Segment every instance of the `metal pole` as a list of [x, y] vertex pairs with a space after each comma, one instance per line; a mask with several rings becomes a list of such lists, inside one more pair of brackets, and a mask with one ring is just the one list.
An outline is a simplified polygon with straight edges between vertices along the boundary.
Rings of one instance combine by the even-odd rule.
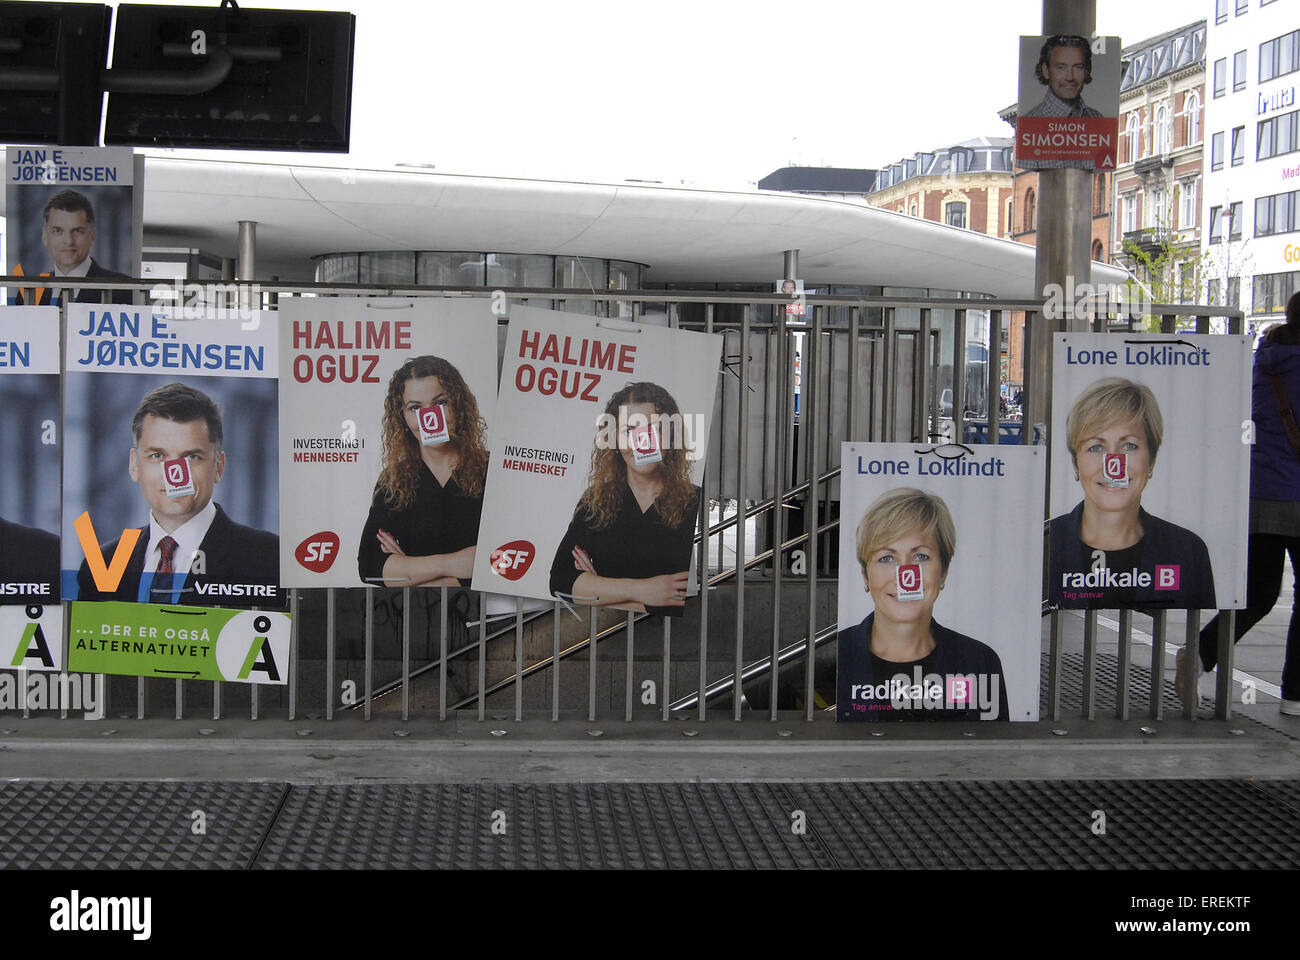
[[1218, 661], [1215, 715], [1216, 719], [1225, 721], [1231, 718], [1232, 709], [1234, 637], [1236, 610], [1220, 611], [1218, 631]]
[[1152, 651], [1150, 671], [1150, 689], [1149, 693], [1150, 709], [1150, 717], [1155, 720], [1163, 719], [1164, 665], [1164, 649], [1167, 633], [1167, 621], [1166, 610], [1157, 610], [1152, 615]]
[[1119, 616], [1116, 706], [1116, 715], [1118, 719], [1127, 720], [1129, 715], [1130, 669], [1133, 610], [1129, 609], [1120, 609]]
[[290, 675], [288, 695], [288, 720], [296, 720], [297, 688], [299, 677], [299, 653], [300, 637], [299, 618], [300, 592], [297, 588], [290, 591], [291, 640], [290, 657]]
[[781, 547], [785, 539], [785, 507], [786, 475], [790, 454], [788, 447], [790, 432], [792, 389], [792, 370], [787, 370], [790, 354], [785, 312], [783, 308], [777, 313], [775, 339], [771, 341], [777, 348], [776, 374], [779, 386], [775, 404], [777, 423], [774, 472], [775, 494], [772, 521], [773, 554], [772, 575], [773, 592], [771, 622], [771, 641], [769, 685], [769, 720], [777, 720], [779, 674], [778, 657], [780, 646], [781, 616], [781, 601], [784, 555]]
[[953, 442], [964, 443], [964, 424], [966, 380], [966, 345], [967, 311], [963, 309], [955, 310], [954, 323], [953, 368], [953, 392], [951, 412], [954, 421]]
[[625, 668], [625, 721], [631, 722], [633, 713], [634, 686], [633, 667], [634, 615], [629, 611], [626, 615], [625, 628], [625, 643], [626, 647]]
[[1199, 706], [1199, 694], [1197, 681], [1199, 673], [1199, 653], [1200, 611], [1189, 609], [1187, 614], [1184, 644], [1187, 652], [1184, 658], [1187, 688], [1193, 693], [1183, 704], [1183, 714], [1185, 719], [1196, 719]]
[[440, 654], [439, 677], [439, 720], [446, 720], [447, 686], [448, 634], [448, 627], [447, 588], [442, 586], [440, 598]]
[[[989, 354], [990, 360], [987, 366], [987, 408], [988, 442], [995, 445], [1000, 443], [1000, 339], [1002, 316], [1001, 310], [991, 310], [989, 327], [990, 335]], [[993, 359], [996, 355], [997, 365], [995, 370]]]
[[1061, 613], [1053, 610], [1049, 615], [1049, 675], [1048, 708], [1050, 720], [1059, 721], [1061, 717], [1061, 700], [1060, 693], [1062, 644]]
[[670, 652], [671, 642], [671, 618], [663, 617], [663, 651], [662, 674], [662, 688], [660, 692], [662, 707], [662, 719], [666, 721], [669, 717], [669, 708], [671, 688], [670, 684], [671, 678], [671, 656]]
[[807, 523], [808, 529], [807, 552], [808, 596], [807, 627], [805, 662], [805, 706], [806, 720], [810, 722], [814, 719], [816, 648], [818, 541], [817, 535], [819, 522], [817, 497], [819, 469], [819, 450], [817, 426], [818, 405], [817, 401], [818, 387], [816, 376], [818, 369], [823, 306], [816, 306], [813, 311], [813, 329], [806, 341], [807, 369], [813, 376], [805, 375], [804, 384], [812, 383], [812, 389], [804, 389], [804, 421], [807, 432], [808, 466]]
[[738, 450], [736, 540], [736, 591], [733, 720], [741, 721], [743, 696], [742, 674], [743, 670], [745, 558], [745, 539], [748, 508], [746, 493], [748, 446], [748, 413], [750, 326], [753, 307], [747, 303], [742, 309], [739, 367], [740, 377], [738, 412], [739, 427]]
[[522, 598], [516, 597], [515, 666], [515, 722], [521, 722], [523, 709], [523, 630], [524, 624]]
[[1082, 711], [1085, 718], [1093, 721], [1096, 717], [1096, 643], [1098, 614], [1096, 610], [1087, 610], [1085, 614], [1084, 631], [1084, 659], [1082, 705]]
[[559, 718], [560, 686], [560, 627], [561, 605], [556, 601], [553, 605], [553, 640], [552, 671], [552, 722], [558, 722]]
[[238, 281], [251, 281], [256, 279], [255, 272], [256, 244], [256, 221], [242, 220], [238, 222], [238, 257], [236, 270]]
[[411, 589], [408, 585], [402, 588], [403, 605], [402, 618], [402, 721], [409, 720], [410, 661]]
[[364, 647], [364, 720], [370, 720], [372, 708], [373, 648], [373, 625], [374, 587], [365, 587]]
[[799, 249], [791, 249], [783, 252], [783, 268], [782, 279], [797, 279], [799, 276]]
[[332, 720], [334, 712], [335, 688], [335, 647], [336, 625], [336, 597], [335, 588], [326, 588], [326, 695], [325, 700], [327, 720]]
[[596, 721], [596, 705], [597, 663], [596, 659], [597, 645], [598, 607], [592, 605], [589, 609], [589, 701], [588, 720], [592, 722]]

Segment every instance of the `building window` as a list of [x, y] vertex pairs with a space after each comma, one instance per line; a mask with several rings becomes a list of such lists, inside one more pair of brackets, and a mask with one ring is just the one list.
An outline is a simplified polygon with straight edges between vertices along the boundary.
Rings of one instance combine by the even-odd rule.
[[1218, 98], [1224, 96], [1226, 91], [1227, 62], [1226, 58], [1222, 58], [1214, 62], [1213, 67], [1213, 97]]
[[1166, 106], [1162, 105], [1156, 110], [1153, 134], [1153, 154], [1162, 155], [1169, 153], [1171, 148], [1171, 141], [1170, 112]]
[[1092, 250], [1092, 260], [1098, 262], [1104, 262], [1104, 251], [1103, 246], [1100, 240], [1094, 240]]
[[1231, 165], [1235, 167], [1244, 163], [1244, 126], [1241, 127], [1237, 127], [1232, 130], [1231, 151]]
[[1254, 235], [1260, 237], [1300, 231], [1300, 190], [1257, 198], [1255, 202]]
[[1300, 29], [1261, 44], [1259, 50], [1259, 79], [1261, 83], [1279, 76], [1300, 70]]
[[1270, 313], [1279, 313], [1284, 310], [1288, 300], [1300, 287], [1300, 272], [1284, 272], [1286, 273], [1256, 274], [1253, 280], [1253, 303], [1252, 310], [1253, 314]]
[[1140, 142], [1139, 137], [1140, 121], [1137, 112], [1130, 114], [1126, 124], [1125, 135], [1127, 150], [1127, 162], [1137, 161]]
[[1233, 63], [1233, 90], [1236, 91], [1244, 89], [1246, 85], [1247, 69], [1247, 54], [1245, 49], [1234, 54]]
[[1216, 171], [1222, 169], [1223, 165], [1224, 141], [1224, 133], [1219, 132], [1212, 135], [1211, 144], [1211, 170]]
[[1216, 306], [1221, 305], [1220, 298], [1222, 283], [1220, 279], [1215, 278], [1207, 280], [1207, 304], [1211, 306]]
[[1179, 303], [1194, 303], [1196, 290], [1195, 267], [1193, 263], [1184, 262], [1179, 265]]
[[1228, 278], [1227, 287], [1227, 306], [1236, 309], [1240, 309], [1240, 296], [1241, 280], [1240, 276], [1237, 276]]
[[1216, 24], [1225, 22], [1228, 18], [1229, 0], [1216, 0]]
[[918, 208], [917, 204], [913, 203], [910, 209], [910, 215], [913, 217], [917, 217], [918, 212]]
[[1228, 212], [1229, 240], [1240, 240], [1242, 236], [1243, 225], [1242, 208], [1242, 202], [1238, 201], [1230, 204]]
[[1035, 230], [1035, 192], [1031, 187], [1026, 194], [1024, 223], [1023, 228], [1026, 232]]
[[1151, 201], [1148, 206], [1149, 226], [1158, 230], [1164, 225], [1166, 206], [1166, 194], [1164, 190], [1157, 188], [1151, 192]]
[[1178, 226], [1182, 229], [1190, 229], [1195, 228], [1198, 208], [1197, 199], [1198, 180], [1191, 180], [1181, 183], [1181, 200], [1179, 212], [1179, 221]]
[[1249, 0], [1236, 0], [1235, 14], [1238, 16], [1242, 15], [1248, 11]]
[[1261, 160], [1295, 151], [1297, 147], [1297, 121], [1300, 116], [1300, 111], [1293, 112], [1259, 122], [1257, 129], [1257, 160]]
[[1098, 173], [1094, 180], [1093, 209], [1094, 216], [1104, 214], [1105, 212], [1105, 202], [1107, 194], [1106, 188], [1105, 177], [1104, 173]]
[[1136, 229], [1136, 197], [1132, 194], [1128, 194], [1121, 197], [1123, 232], [1130, 233]]
[[1213, 243], [1221, 242], [1222, 238], [1222, 206], [1215, 206], [1210, 208], [1210, 226], [1208, 242]]
[[966, 228], [966, 222], [967, 204], [963, 202], [950, 202], [945, 205], [945, 223], [951, 226], [962, 228]]
[[1200, 127], [1200, 103], [1199, 96], [1196, 91], [1190, 91], [1185, 101], [1185, 107], [1187, 138], [1187, 145], [1199, 143], [1201, 138]]

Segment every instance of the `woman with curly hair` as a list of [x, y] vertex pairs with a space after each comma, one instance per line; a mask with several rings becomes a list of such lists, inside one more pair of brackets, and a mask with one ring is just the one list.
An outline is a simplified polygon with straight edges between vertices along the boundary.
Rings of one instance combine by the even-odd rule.
[[[484, 436], [486, 426], [479, 414], [477, 402], [457, 368], [445, 359], [432, 355], [407, 360], [391, 377], [384, 405], [382, 467], [358, 552], [359, 575], [367, 583], [394, 586], [468, 586], [472, 574], [488, 457]], [[448, 437], [444, 442], [423, 442], [420, 421], [420, 410], [433, 407], [442, 408]]]
[[[692, 543], [699, 505], [700, 487], [694, 486], [683, 434], [683, 420], [675, 400], [662, 386], [647, 382], [629, 383], [609, 399], [592, 455], [587, 485], [551, 566], [550, 589], [553, 594], [593, 605], [664, 614], [680, 614], [684, 608]], [[615, 437], [605, 428], [616, 423]], [[646, 437], [646, 429], [654, 431], [653, 441]]]

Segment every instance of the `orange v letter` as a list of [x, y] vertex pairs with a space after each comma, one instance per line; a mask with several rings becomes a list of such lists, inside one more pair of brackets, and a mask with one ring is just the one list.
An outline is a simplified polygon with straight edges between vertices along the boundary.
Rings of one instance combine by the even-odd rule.
[[84, 552], [87, 564], [97, 589], [103, 593], [111, 593], [116, 590], [124, 574], [135, 546], [141, 534], [139, 529], [124, 529], [110, 564], [106, 564], [88, 512], [83, 512], [73, 524]]

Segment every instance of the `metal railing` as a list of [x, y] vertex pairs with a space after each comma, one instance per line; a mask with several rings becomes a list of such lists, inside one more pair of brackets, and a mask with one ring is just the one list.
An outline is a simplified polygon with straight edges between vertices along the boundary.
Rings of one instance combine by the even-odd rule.
[[[436, 717], [473, 707], [481, 721], [513, 692], [513, 718], [525, 719], [525, 682], [550, 674], [549, 696], [537, 689], [529, 698], [546, 703], [552, 721], [580, 711], [572, 694], [562, 710], [562, 667], [586, 654], [586, 720], [599, 720], [598, 692], [614, 698], [614, 661], [608, 661], [608, 680], [600, 679], [600, 644], [624, 635], [622, 719], [638, 714], [636, 674], [657, 667], [654, 703], [662, 720], [691, 713], [705, 721], [711, 701], [731, 697], [733, 721], [760, 714], [745, 705], [766, 688], [770, 720], [781, 709], [780, 672], [802, 668], [802, 711], [807, 721], [834, 716], [818, 703], [817, 651], [836, 636], [835, 616], [821, 613], [834, 593], [836, 558], [829, 545], [838, 532], [839, 443], [843, 441], [921, 441], [940, 433], [940, 383], [951, 384], [953, 437], [967, 436], [967, 377], [982, 374], [968, 362], [968, 347], [976, 341], [991, 349], [983, 371], [988, 443], [999, 443], [998, 345], [1012, 316], [1041, 310], [1042, 301], [836, 296], [807, 296], [811, 316], [793, 320], [785, 312], [789, 297], [743, 293], [504, 288], [511, 302], [535, 301], [724, 335], [724, 358], [705, 473], [695, 563], [702, 576], [696, 610], [679, 622], [697, 648], [693, 656], [673, 653], [674, 622], [661, 618], [658, 663], [634, 656], [634, 643], [655, 627], [654, 616], [588, 610], [585, 634], [571, 637], [571, 614], [557, 603], [514, 602], [514, 612], [492, 618], [482, 595], [442, 588], [290, 590], [292, 620], [291, 660], [287, 687], [211, 683], [211, 717], [227, 715], [226, 701], [248, 697], [249, 718], [321, 716], [332, 720], [338, 710], [358, 710], [370, 721], [379, 705], [388, 717], [390, 698], [400, 693], [400, 717], [409, 720], [415, 681], [437, 674]], [[259, 283], [267, 307], [283, 296], [487, 297], [492, 290], [381, 285]], [[1208, 334], [1211, 317], [1226, 317], [1230, 332], [1241, 332], [1241, 311], [1200, 306], [1153, 307], [1163, 332], [1173, 332], [1179, 317], [1194, 317], [1197, 334]], [[1047, 720], [1062, 717], [1062, 613], [1045, 611], [1050, 620]], [[1083, 717], [1097, 716], [1097, 610], [1084, 613]], [[376, 611], [400, 628], [400, 674], [375, 679]], [[1150, 716], [1161, 718], [1166, 614], [1157, 610], [1152, 617]], [[1129, 717], [1132, 611], [1120, 611], [1117, 716]], [[1223, 617], [1216, 715], [1229, 717], [1232, 652], [1231, 617]], [[412, 628], [419, 600], [424, 603], [426, 637], [436, 628], [437, 654], [412, 670]], [[171, 689], [176, 720], [186, 717], [186, 702], [205, 682], [176, 679]], [[137, 679], [135, 716], [150, 716], [149, 700], [168, 680]], [[139, 300], [154, 283], [98, 280], [65, 285], [133, 289]], [[1188, 611], [1186, 645], [1194, 653], [1200, 611]], [[340, 617], [339, 601], [362, 599], [362, 617]], [[548, 634], [550, 653], [527, 656], [525, 647]], [[304, 626], [308, 613], [324, 615], [323, 637]], [[800, 408], [795, 410], [796, 351], [801, 362]], [[303, 647], [323, 640], [322, 656], [305, 659]], [[322, 673], [318, 685], [303, 683], [308, 663]], [[340, 641], [353, 648], [360, 641], [360, 656], [338, 657]], [[730, 657], [710, 657], [724, 639], [731, 639]], [[349, 696], [357, 669], [363, 686]], [[1094, 327], [1106, 330], [1109, 318], [1098, 316]], [[1183, 714], [1194, 718], [1197, 705], [1187, 703]], [[340, 659], [349, 679], [339, 683]], [[489, 651], [496, 676], [489, 683]], [[747, 616], [746, 604], [763, 612]], [[790, 629], [792, 611], [801, 625]]]

